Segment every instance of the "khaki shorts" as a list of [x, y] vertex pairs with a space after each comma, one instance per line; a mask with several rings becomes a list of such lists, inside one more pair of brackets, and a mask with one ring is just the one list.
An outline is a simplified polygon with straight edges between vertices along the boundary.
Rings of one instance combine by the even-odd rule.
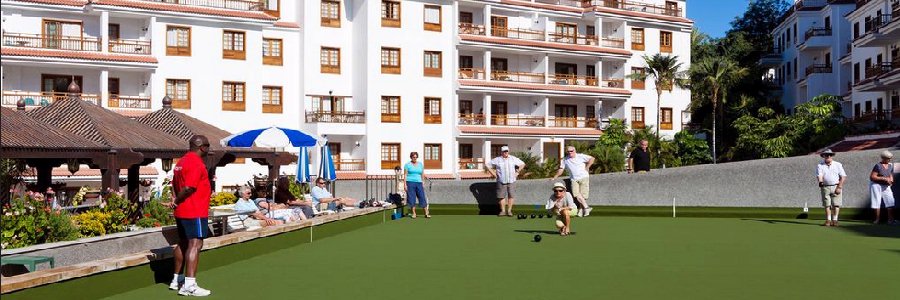
[[838, 207], [842, 206], [842, 194], [834, 194], [835, 189], [836, 191], [836, 186], [825, 186], [821, 188], [822, 199], [823, 203], [823, 207]]
[[497, 182], [497, 186], [496, 190], [497, 198], [515, 198], [515, 182], [507, 184], [502, 184], [504, 183]]
[[585, 178], [571, 181], [571, 190], [573, 197], [578, 198], [580, 197], [581, 199], [586, 200], [589, 198], [589, 190], [590, 190], [589, 186], [590, 176]]

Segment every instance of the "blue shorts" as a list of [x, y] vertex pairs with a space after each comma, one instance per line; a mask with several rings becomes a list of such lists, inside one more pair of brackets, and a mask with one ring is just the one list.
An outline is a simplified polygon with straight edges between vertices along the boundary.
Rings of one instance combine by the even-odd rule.
[[211, 235], [208, 224], [208, 218], [190, 218], [188, 219], [176, 218], [176, 222], [179, 238], [184, 241], [191, 239], [204, 239], [210, 237]]
[[407, 203], [410, 207], [414, 207], [418, 203], [419, 207], [424, 208], [428, 206], [425, 194], [424, 189], [423, 183], [419, 182], [414, 182], [406, 181], [407, 191]]

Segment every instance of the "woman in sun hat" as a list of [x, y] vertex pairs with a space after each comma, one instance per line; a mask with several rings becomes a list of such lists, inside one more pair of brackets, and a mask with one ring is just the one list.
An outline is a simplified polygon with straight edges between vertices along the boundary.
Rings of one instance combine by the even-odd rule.
[[552, 190], [553, 192], [544, 207], [557, 216], [555, 223], [561, 235], [565, 236], [570, 233], [571, 225], [571, 215], [573, 214], [573, 210], [577, 210], [572, 194], [567, 191], [565, 184], [561, 182], [557, 182], [553, 186]]
[[875, 211], [875, 219], [873, 223], [878, 223], [880, 220], [880, 208], [883, 201], [889, 216], [887, 223], [893, 225], [898, 223], [894, 218], [893, 210], [895, 205], [895, 201], [891, 187], [893, 180], [894, 167], [892, 161], [893, 154], [889, 151], [885, 150], [880, 155], [881, 161], [874, 166], [870, 174], [870, 192], [871, 206]]

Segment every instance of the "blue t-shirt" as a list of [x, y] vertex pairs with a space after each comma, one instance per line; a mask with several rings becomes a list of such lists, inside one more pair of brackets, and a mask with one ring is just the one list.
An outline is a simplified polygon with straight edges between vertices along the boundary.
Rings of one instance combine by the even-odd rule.
[[415, 182], [422, 183], [422, 175], [424, 171], [424, 165], [422, 162], [418, 162], [415, 164], [410, 163], [405, 164], [404, 168], [407, 173], [406, 182]]
[[319, 205], [321, 197], [322, 198], [334, 198], [333, 196], [327, 189], [316, 186], [311, 189], [310, 193], [312, 200], [315, 205]]

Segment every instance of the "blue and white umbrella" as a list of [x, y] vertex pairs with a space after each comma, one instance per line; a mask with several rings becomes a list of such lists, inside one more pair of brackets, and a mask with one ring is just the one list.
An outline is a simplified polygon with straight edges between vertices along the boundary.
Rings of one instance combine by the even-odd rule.
[[296, 181], [302, 183], [306, 183], [310, 182], [311, 175], [309, 166], [310, 162], [308, 149], [305, 147], [301, 147], [298, 162], [298, 167]]
[[221, 146], [240, 147], [254, 147], [278, 148], [295, 147], [308, 147], [316, 145], [317, 139], [299, 130], [287, 129], [273, 126], [272, 127], [250, 130], [234, 134], [221, 140]]
[[322, 148], [321, 154], [322, 152], [321, 162], [318, 174], [319, 178], [325, 179], [329, 181], [333, 181], [337, 178], [336, 173], [334, 162], [330, 152], [330, 147], [326, 144]]

